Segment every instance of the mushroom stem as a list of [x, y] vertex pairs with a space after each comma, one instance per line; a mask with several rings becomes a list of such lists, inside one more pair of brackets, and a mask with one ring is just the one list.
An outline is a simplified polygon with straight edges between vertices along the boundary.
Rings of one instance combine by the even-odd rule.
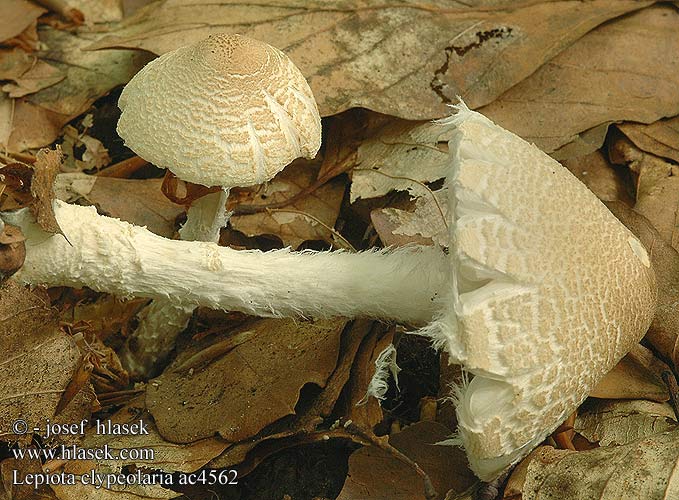
[[[154, 374], [159, 364], [165, 360], [174, 347], [176, 338], [186, 327], [193, 314], [195, 307], [158, 298], [145, 307], [139, 316], [139, 324], [119, 353], [121, 361], [128, 372], [134, 378], [145, 378]], [[217, 192], [208, 194], [194, 201], [188, 211], [186, 222], [179, 231], [181, 240], [218, 242], [221, 228], [228, 222], [229, 215], [225, 209], [229, 191], [228, 187]]]
[[173, 303], [239, 311], [262, 316], [285, 316], [306, 315], [314, 317], [344, 316], [348, 317], [367, 316], [419, 324], [429, 322], [441, 308], [443, 291], [451, 279], [448, 258], [439, 248], [417, 247], [354, 254], [343, 252], [292, 252], [287, 249], [267, 252], [234, 250], [211, 243], [169, 240], [120, 220], [98, 215], [93, 207], [83, 207], [55, 201], [55, 215], [64, 235], [44, 233], [26, 210], [4, 215], [5, 220], [19, 226], [27, 237], [27, 258], [18, 278], [27, 283], [55, 286], [89, 287], [95, 290], [119, 295], [167, 299]]

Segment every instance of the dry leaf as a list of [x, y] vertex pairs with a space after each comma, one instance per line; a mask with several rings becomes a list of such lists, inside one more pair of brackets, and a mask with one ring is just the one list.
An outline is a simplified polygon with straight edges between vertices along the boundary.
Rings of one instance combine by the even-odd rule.
[[[81, 500], [85, 499], [108, 500], [167, 500], [181, 496], [182, 494], [158, 485], [134, 484], [117, 486], [113, 489], [86, 484], [76, 480], [74, 485], [51, 485], [59, 500]], [[70, 467], [69, 471], [77, 476], [90, 474], [95, 467], [94, 461], [86, 460], [69, 461]], [[115, 469], [98, 471], [102, 473], [115, 473]], [[151, 471], [142, 471], [143, 474], [147, 474]]]
[[477, 8], [451, 0], [430, 5], [414, 1], [393, 4], [363, 5], [339, 0], [296, 3], [262, 2], [255, 7], [239, 3], [204, 4], [198, 0], [167, 0], [149, 5], [122, 23], [118, 29], [91, 47], [137, 47], [159, 54], [197, 41], [216, 31], [238, 33], [262, 40], [286, 52], [308, 78], [323, 116], [333, 115], [352, 107], [363, 107], [383, 113], [410, 119], [427, 119], [444, 115], [447, 111], [445, 105], [461, 94], [470, 106], [477, 107], [492, 101], [503, 92], [522, 80], [594, 27], [610, 19], [653, 3], [648, 1], [610, 0], [547, 2], [504, 0]]
[[120, 21], [123, 17], [123, 2], [120, 0], [69, 0], [68, 4], [72, 7], [77, 9], [83, 14], [85, 23], [87, 26], [97, 23], [106, 23]]
[[44, 230], [51, 233], [57, 233], [62, 234], [55, 217], [53, 207], [53, 201], [55, 197], [53, 188], [56, 177], [61, 167], [62, 157], [61, 149], [58, 145], [56, 150], [41, 149], [36, 156], [36, 160], [33, 166], [34, 173], [31, 182], [31, 193], [34, 198], [34, 202], [31, 206], [31, 212], [35, 215], [38, 225]]
[[468, 467], [466, 455], [460, 447], [435, 444], [450, 438], [452, 431], [446, 426], [436, 422], [426, 421], [416, 423], [407, 427], [402, 431], [390, 436], [389, 443], [414, 461], [427, 473], [440, 497], [451, 490], [461, 493], [479, 481]]
[[[324, 388], [302, 412], [289, 420], [279, 428], [276, 424], [268, 427], [264, 433], [260, 433], [254, 440], [237, 443], [230, 447], [221, 455], [209, 463], [210, 467], [217, 468], [228, 468], [238, 465], [238, 469], [244, 473], [272, 454], [291, 445], [291, 442], [298, 444], [300, 437], [312, 435], [318, 426], [330, 415], [350, 376], [353, 364], [359, 348], [363, 340], [375, 327], [376, 323], [370, 320], [360, 319], [352, 321], [343, 333], [339, 358], [335, 369]], [[326, 440], [322, 435], [315, 438]]]
[[101, 212], [109, 216], [121, 219], [139, 226], [144, 226], [156, 234], [170, 238], [174, 235], [176, 218], [184, 212], [184, 207], [171, 203], [161, 192], [162, 179], [132, 180], [93, 176], [80, 173], [58, 174], [55, 186], [56, 198], [72, 203], [82, 200], [97, 206]]
[[254, 436], [266, 426], [287, 415], [294, 414], [300, 390], [306, 384], [311, 383], [324, 387], [338, 360], [339, 340], [345, 321], [331, 320], [312, 322], [297, 322], [293, 320], [262, 319], [232, 333], [227, 340], [231, 343], [228, 350], [220, 352], [216, 359], [207, 359], [208, 364], [194, 362], [220, 346], [211, 345], [203, 353], [199, 348], [182, 352], [160, 377], [150, 382], [147, 388], [146, 403], [163, 438], [175, 442], [186, 443], [219, 434], [228, 441], [234, 442]]
[[623, 123], [618, 125], [619, 129], [639, 148], [654, 155], [670, 159], [679, 162], [679, 115], [672, 118], [663, 119], [647, 125], [639, 123]]
[[610, 144], [609, 153], [612, 163], [625, 164], [637, 175], [636, 190], [636, 202], [634, 210], [648, 219], [658, 231], [665, 241], [672, 245], [675, 249], [679, 249], [679, 180], [679, 167], [653, 155], [639, 150], [626, 137], [620, 137]]
[[[94, 426], [88, 430], [80, 446], [87, 448], [103, 448], [106, 444], [114, 456], [119, 456], [119, 451], [125, 449], [153, 450], [153, 460], [142, 457], [137, 459], [99, 460], [95, 461], [97, 466], [107, 466], [111, 469], [118, 470], [127, 465], [143, 466], [168, 472], [192, 472], [198, 470], [223, 451], [229, 445], [224, 441], [215, 437], [204, 439], [188, 444], [179, 444], [167, 441], [159, 434], [153, 421], [144, 411], [143, 398], [137, 398], [110, 417], [111, 424], [132, 424], [142, 421], [148, 433], [115, 436], [106, 434], [96, 434]], [[65, 468], [67, 472], [71, 469], [69, 461]]]
[[368, 446], [360, 449], [353, 453], [349, 460], [349, 470], [345, 484], [337, 500], [357, 500], [361, 499], [380, 500], [426, 500], [423, 480], [414, 469], [404, 462], [397, 459], [386, 451], [376, 446]]
[[27, 474], [42, 474], [43, 470], [40, 460], [34, 459], [22, 459], [8, 458], [0, 462], [0, 473], [2, 480], [0, 483], [0, 500], [48, 500], [57, 498], [47, 484], [36, 488], [31, 484], [25, 484], [25, 479]]
[[640, 345], [635, 345], [633, 349], [593, 388], [589, 395], [596, 398], [611, 399], [645, 399], [653, 401], [664, 402], [669, 400], [668, 389], [662, 378], [662, 372], [670, 369], [665, 364], [653, 356], [652, 352]]
[[556, 450], [550, 446], [539, 447], [524, 460], [524, 465], [528, 468], [522, 485], [515, 484], [505, 490], [505, 499], [514, 498], [521, 492], [521, 500], [534, 500], [552, 498], [563, 500], [595, 499], [599, 500], [640, 499], [664, 499], [679, 498], [678, 462], [679, 458], [679, 430], [650, 436], [623, 446], [598, 448], [593, 450], [577, 452], [566, 450]]
[[604, 144], [610, 125], [609, 123], [604, 123], [592, 128], [578, 133], [571, 142], [567, 143], [550, 153], [550, 156], [560, 161], [580, 157], [591, 154], [600, 148]]
[[2, 86], [2, 91], [8, 93], [9, 97], [14, 98], [22, 97], [39, 91], [63, 80], [65, 76], [60, 70], [42, 60], [38, 60], [27, 71], [23, 72], [17, 77], [12, 79], [14, 83], [7, 83]]
[[575, 139], [578, 133], [606, 122], [629, 120], [650, 123], [664, 117], [679, 114], [679, 59], [666, 56], [679, 52], [679, 11], [671, 5], [656, 5], [602, 25], [586, 35], [544, 65], [528, 78], [514, 87], [480, 111], [493, 121], [540, 147], [544, 151], [551, 152]]
[[637, 236], [649, 251], [650, 258], [654, 268], [658, 285], [658, 299], [655, 317], [645, 337], [676, 371], [679, 367], [679, 307], [679, 253], [664, 241], [648, 220], [620, 202], [605, 203], [609, 209]]
[[373, 132], [358, 147], [352, 181], [350, 198], [352, 203], [360, 198], [366, 199], [382, 196], [394, 190], [407, 191], [414, 196], [426, 196], [426, 190], [420, 183], [432, 182], [447, 175], [450, 162], [448, 152], [447, 142], [452, 134], [452, 129], [430, 122], [414, 122], [403, 120], [392, 120]]
[[0, 42], [17, 36], [34, 23], [40, 15], [46, 12], [44, 9], [27, 0], [4, 0], [0, 5], [0, 17], [3, 21], [0, 24]]
[[[337, 219], [344, 192], [344, 185], [341, 179], [334, 179], [291, 204], [266, 212], [262, 212], [250, 215], [241, 215], [233, 216], [230, 221], [231, 227], [250, 236], [257, 236], [265, 234], [274, 235], [281, 239], [284, 245], [296, 248], [305, 241], [316, 240], [334, 242], [333, 235], [329, 228], [333, 228]], [[249, 189], [233, 189], [228, 207], [236, 205], [264, 206], [288, 200], [315, 182], [318, 169], [305, 162], [297, 162], [287, 167], [268, 183]]]
[[57, 30], [47, 27], [40, 31], [41, 41], [47, 49], [39, 54], [42, 60], [47, 60], [66, 76], [62, 81], [38, 92], [16, 100], [13, 110], [0, 105], [0, 124], [5, 120], [13, 125], [11, 134], [7, 139], [0, 133], [0, 140], [10, 152], [19, 152], [29, 148], [37, 148], [52, 143], [57, 137], [65, 124], [88, 109], [92, 103], [118, 85], [126, 83], [151, 57], [147, 54], [139, 51], [123, 50], [88, 51], [82, 49], [103, 35], [80, 31], [77, 35], [70, 32]]
[[70, 337], [59, 331], [54, 313], [50, 308], [48, 299], [44, 293], [32, 292], [11, 280], [0, 286], [0, 351], [7, 354], [0, 363], [0, 438], [12, 441], [31, 437], [31, 431], [25, 436], [17, 435], [11, 431], [12, 422], [18, 419], [26, 420], [28, 429], [41, 425], [46, 417], [54, 420], [55, 409], [80, 360], [80, 352]]
[[607, 159], [601, 151], [596, 151], [587, 155], [562, 161], [562, 163], [566, 168], [589, 188], [600, 200], [607, 201], [621, 201], [631, 206], [635, 202], [624, 180], [620, 171], [608, 163]]
[[574, 427], [576, 431], [592, 443], [597, 443], [601, 446], [612, 446], [624, 445], [641, 438], [647, 437], [662, 432], [674, 430], [677, 426], [673, 409], [669, 404], [640, 400], [618, 401], [608, 401], [588, 400], [580, 409]]
[[407, 244], [431, 245], [435, 244], [445, 247], [450, 243], [449, 230], [447, 226], [448, 198], [444, 189], [434, 192], [430, 192], [415, 201], [415, 207], [412, 212], [395, 208], [387, 208], [371, 211], [371, 219], [377, 232], [385, 246], [401, 246]]

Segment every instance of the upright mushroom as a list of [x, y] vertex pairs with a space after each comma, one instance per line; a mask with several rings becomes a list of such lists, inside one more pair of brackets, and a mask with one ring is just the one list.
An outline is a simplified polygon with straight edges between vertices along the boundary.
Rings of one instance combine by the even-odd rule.
[[[284, 53], [265, 43], [239, 35], [219, 34], [165, 54], [144, 67], [125, 87], [118, 102], [122, 113], [117, 126], [118, 133], [138, 155], [160, 167], [167, 168], [182, 180], [210, 187], [218, 186], [224, 189], [195, 201], [189, 209], [186, 224], [178, 231], [183, 240], [218, 242], [220, 229], [228, 222], [225, 205], [230, 187], [254, 185], [267, 181], [297, 157], [314, 158], [321, 145], [321, 121], [313, 95], [302, 73]], [[190, 319], [193, 309], [183, 304], [155, 301], [145, 309], [138, 327], [121, 353], [121, 358], [129, 371], [138, 376], [148, 375], [173, 347], [174, 340]]]
[[26, 282], [89, 287], [118, 294], [152, 296], [183, 294], [188, 302], [270, 316], [297, 314], [322, 315], [367, 315], [429, 325], [421, 329], [475, 377], [458, 390], [459, 440], [465, 447], [472, 469], [482, 479], [491, 480], [527, 453], [560, 424], [579, 405], [597, 381], [643, 336], [653, 316], [656, 296], [655, 279], [645, 248], [573, 175], [546, 154], [461, 104], [456, 114], [441, 125], [455, 127], [447, 186], [452, 204], [449, 255], [435, 248], [413, 248], [353, 254], [340, 252], [238, 251], [206, 243], [169, 241], [122, 222], [96, 215], [93, 209], [56, 204], [56, 217], [69, 242], [61, 235], [46, 235], [26, 220], [26, 213], [8, 217], [28, 235], [26, 263], [19, 276]]

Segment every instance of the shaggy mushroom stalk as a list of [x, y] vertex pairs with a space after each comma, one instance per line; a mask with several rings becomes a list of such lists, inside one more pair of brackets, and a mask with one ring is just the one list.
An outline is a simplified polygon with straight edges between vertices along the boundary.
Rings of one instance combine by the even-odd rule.
[[[132, 377], [143, 378], [153, 375], [159, 366], [167, 357], [174, 347], [177, 336], [185, 329], [193, 314], [195, 307], [167, 300], [154, 300], [138, 314], [138, 326], [119, 352], [120, 360]], [[193, 202], [187, 213], [187, 221], [179, 231], [181, 239], [188, 241], [197, 241], [218, 242], [221, 228], [226, 225], [228, 217], [226, 206], [229, 190], [225, 188], [217, 192], [208, 194]]]
[[183, 306], [205, 306], [216, 309], [240, 311], [261, 316], [279, 316], [346, 317], [369, 316], [419, 324], [429, 322], [441, 306], [438, 300], [449, 277], [449, 265], [445, 255], [440, 249], [418, 247], [376, 252], [351, 253], [339, 252], [244, 251], [221, 247], [213, 243], [170, 240], [156, 235], [147, 230], [116, 219], [98, 215], [93, 207], [82, 207], [56, 201], [55, 214], [64, 235], [44, 233], [33, 221], [27, 210], [5, 215], [5, 220], [19, 226], [27, 237], [26, 245], [27, 257], [19, 276], [24, 282], [52, 286], [87, 287], [125, 297], [145, 297], [167, 300]]

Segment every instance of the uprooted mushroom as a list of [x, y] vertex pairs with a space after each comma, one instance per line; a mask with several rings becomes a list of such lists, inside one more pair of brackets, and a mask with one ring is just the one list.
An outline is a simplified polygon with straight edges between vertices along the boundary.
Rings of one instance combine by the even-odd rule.
[[342, 252], [238, 251], [208, 243], [167, 240], [130, 224], [97, 215], [94, 209], [57, 203], [54, 211], [65, 236], [46, 234], [31, 222], [27, 212], [4, 216], [27, 234], [27, 259], [19, 275], [25, 282], [88, 287], [121, 295], [155, 297], [267, 316], [298, 315], [321, 316], [372, 316], [417, 324], [474, 377], [457, 390], [459, 442], [465, 447], [472, 469], [481, 479], [491, 480], [546, 438], [584, 399], [592, 387], [644, 335], [653, 315], [656, 297], [655, 277], [645, 247], [572, 174], [541, 151], [460, 104], [455, 114], [441, 123], [454, 129], [447, 187], [451, 204], [449, 253], [437, 248], [412, 247], [352, 254]]
[[[297, 157], [314, 158], [321, 145], [321, 121], [311, 89], [300, 71], [284, 53], [266, 43], [235, 34], [219, 34], [165, 54], [147, 65], [127, 84], [120, 97], [119, 106], [123, 111], [116, 129], [127, 145], [145, 159], [160, 167], [166, 168], [182, 180], [208, 187], [219, 186], [220, 192], [207, 194], [191, 204], [186, 222], [179, 232], [182, 240], [218, 242], [220, 230], [228, 221], [225, 204], [230, 187], [245, 187], [266, 182]], [[182, 303], [157, 300], [142, 312], [139, 325], [121, 352], [121, 360], [134, 376], [148, 376], [173, 348], [174, 340], [190, 319], [194, 308]]]

